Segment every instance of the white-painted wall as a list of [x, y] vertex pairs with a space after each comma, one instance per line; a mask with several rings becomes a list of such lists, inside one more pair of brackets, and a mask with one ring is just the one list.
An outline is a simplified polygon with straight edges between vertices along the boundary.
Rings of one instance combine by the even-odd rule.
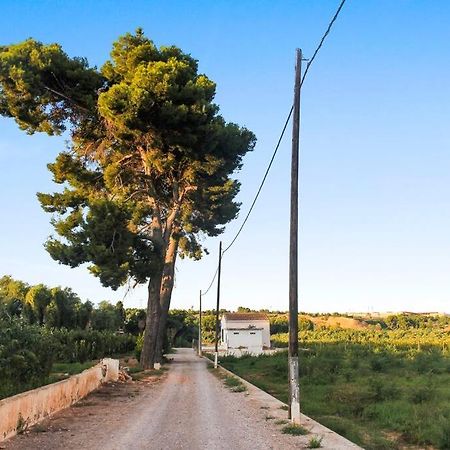
[[262, 330], [252, 329], [246, 329], [236, 330], [224, 330], [225, 342], [225, 347], [228, 353], [238, 350], [243, 353], [260, 354], [262, 351]]
[[252, 319], [241, 320], [233, 319], [229, 320], [226, 316], [222, 316], [221, 323], [221, 347], [225, 350], [226, 354], [232, 354], [238, 356], [248, 353], [257, 355], [270, 348], [270, 325], [268, 320]]
[[262, 345], [266, 348], [270, 348], [270, 325], [268, 320], [234, 320], [230, 321], [223, 317], [222, 316], [221, 323], [222, 330], [230, 328], [248, 329], [250, 326], [256, 328], [262, 328]]

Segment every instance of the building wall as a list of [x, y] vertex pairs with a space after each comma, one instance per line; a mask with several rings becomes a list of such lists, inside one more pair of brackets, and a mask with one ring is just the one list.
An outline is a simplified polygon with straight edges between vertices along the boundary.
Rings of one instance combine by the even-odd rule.
[[251, 325], [257, 328], [263, 328], [262, 332], [263, 346], [270, 349], [270, 325], [268, 320], [242, 320], [244, 321], [238, 320], [228, 321], [222, 318], [221, 323], [222, 329], [231, 328], [238, 328], [247, 329]]
[[263, 350], [262, 340], [262, 330], [243, 329], [239, 330], [226, 330], [224, 332], [225, 348], [228, 354], [242, 353], [261, 354]]
[[241, 330], [227, 330], [226, 332], [228, 340], [228, 348], [238, 348], [242, 347], [255, 348], [262, 348], [262, 330], [253, 330], [243, 329]]

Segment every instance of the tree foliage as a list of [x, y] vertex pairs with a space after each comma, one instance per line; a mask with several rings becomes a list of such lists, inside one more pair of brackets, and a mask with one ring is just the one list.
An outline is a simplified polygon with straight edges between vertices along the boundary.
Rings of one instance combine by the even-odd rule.
[[114, 43], [110, 58], [100, 70], [90, 67], [85, 59], [68, 57], [58, 44], [45, 45], [31, 39], [19, 44], [0, 47], [0, 115], [14, 118], [20, 127], [30, 133], [41, 131], [51, 134], [59, 134], [69, 127], [71, 139], [68, 150], [61, 153], [49, 168], [62, 190], [51, 194], [41, 193], [37, 196], [45, 211], [54, 214], [53, 225], [58, 237], [49, 238], [45, 248], [56, 261], [74, 267], [88, 263], [90, 272], [98, 277], [103, 285], [116, 289], [130, 279], [137, 283], [151, 282], [149, 300], [148, 329], [157, 330], [144, 342], [145, 356], [158, 351], [157, 338], [164, 334], [174, 277], [174, 267], [177, 254], [199, 259], [206, 250], [203, 246], [203, 235], [216, 236], [222, 232], [225, 224], [237, 216], [240, 206], [234, 199], [241, 185], [231, 175], [241, 168], [243, 156], [254, 147], [255, 137], [248, 129], [224, 121], [214, 100], [216, 86], [206, 75], [199, 73], [197, 61], [177, 47], [158, 47], [138, 29], [135, 34], [125, 34]]
[[[44, 326], [49, 329], [85, 329], [89, 328], [102, 331], [117, 331], [123, 327], [127, 321], [127, 314], [122, 302], [118, 301], [115, 306], [106, 301], [101, 302], [96, 308], [89, 300], [82, 302], [78, 295], [69, 288], [55, 287], [51, 288], [43, 284], [31, 286], [10, 276], [3, 276], [0, 280], [0, 311], [4, 316], [16, 317], [28, 324], [35, 324]], [[145, 320], [145, 311], [143, 314]]]
[[130, 276], [140, 283], [150, 276], [155, 244], [148, 229], [158, 209], [163, 221], [167, 222], [169, 213], [175, 206], [179, 209], [177, 230], [182, 254], [197, 258], [201, 257], [201, 245], [196, 236], [202, 232], [215, 236], [223, 230], [221, 226], [236, 216], [239, 206], [233, 201], [240, 184], [228, 176], [242, 165], [242, 157], [254, 146], [254, 135], [246, 129], [223, 121], [214, 102], [215, 84], [204, 75], [198, 73], [197, 61], [176, 47], [156, 47], [139, 29], [134, 35], [127, 34], [114, 43], [110, 58], [100, 71], [89, 67], [85, 59], [68, 57], [58, 44], [45, 45], [31, 39], [19, 44], [0, 47], [0, 114], [15, 118], [19, 126], [29, 132], [44, 131], [50, 134], [59, 134], [69, 125], [72, 136], [70, 150], [59, 155], [55, 163], [49, 165], [56, 183], [64, 185], [63, 191], [53, 194], [38, 194], [45, 211], [59, 214], [53, 225], [63, 240], [51, 239], [46, 248], [56, 260], [74, 267], [90, 261], [92, 271], [104, 285], [116, 288]]

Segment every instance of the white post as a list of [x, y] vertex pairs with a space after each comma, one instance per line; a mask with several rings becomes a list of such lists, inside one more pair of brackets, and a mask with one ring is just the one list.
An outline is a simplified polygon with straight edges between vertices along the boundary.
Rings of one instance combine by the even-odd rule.
[[215, 352], [214, 363], [214, 368], [217, 369], [218, 365], [218, 352]]
[[299, 374], [298, 357], [288, 357], [289, 363], [290, 397], [290, 415], [291, 421], [295, 424], [300, 424], [300, 410], [299, 387]]
[[198, 355], [202, 357], [202, 293], [200, 289], [199, 302], [199, 317], [198, 336]]

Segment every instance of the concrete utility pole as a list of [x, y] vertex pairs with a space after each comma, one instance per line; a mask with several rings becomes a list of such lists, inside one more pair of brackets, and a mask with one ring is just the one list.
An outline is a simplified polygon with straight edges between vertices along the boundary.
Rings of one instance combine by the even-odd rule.
[[222, 248], [222, 243], [220, 240], [219, 247], [219, 255], [218, 272], [217, 295], [216, 313], [215, 334], [215, 351], [214, 368], [217, 368], [218, 364], [218, 350], [219, 328], [219, 316], [220, 296], [220, 292], [221, 270]]
[[294, 91], [293, 120], [292, 145], [291, 176], [290, 220], [289, 287], [289, 352], [288, 356], [289, 376], [289, 416], [292, 422], [298, 424], [300, 423], [300, 403], [299, 380], [298, 351], [298, 195], [299, 147], [300, 113], [301, 73], [302, 55], [302, 51], [297, 48], [296, 53], [295, 86]]
[[202, 357], [202, 293], [200, 289], [199, 296], [199, 317], [198, 336], [198, 355]]

